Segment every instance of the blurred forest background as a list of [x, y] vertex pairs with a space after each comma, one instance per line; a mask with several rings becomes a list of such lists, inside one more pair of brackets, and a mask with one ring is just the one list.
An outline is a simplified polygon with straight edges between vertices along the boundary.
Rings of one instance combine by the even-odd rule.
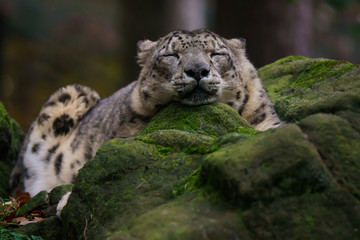
[[257, 68], [288, 55], [299, 55], [347, 60], [356, 63], [360, 63], [360, 0], [183, 0], [155, 0], [149, 1], [129, 0], [0, 0], [0, 99], [5, 105], [10, 115], [18, 121], [25, 131], [49, 95], [60, 87], [68, 84], [79, 83], [90, 86], [100, 93], [102, 97], [106, 97], [130, 82], [136, 80], [139, 69], [136, 63], [136, 44], [138, 40], [145, 39], [155, 40], [171, 31], [181, 29], [191, 30], [199, 28], [208, 28], [227, 38], [242, 37], [246, 39], [248, 56]]

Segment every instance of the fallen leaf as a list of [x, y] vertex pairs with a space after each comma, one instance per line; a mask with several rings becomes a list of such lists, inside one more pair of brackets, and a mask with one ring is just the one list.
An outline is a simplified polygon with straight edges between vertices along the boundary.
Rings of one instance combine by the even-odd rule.
[[31, 198], [28, 192], [24, 193], [20, 191], [16, 191], [16, 197], [10, 196], [10, 201], [5, 203], [1, 205], [2, 209], [1, 213], [0, 211], [0, 216], [5, 216], [0, 223], [1, 224], [17, 224], [21, 226], [31, 223], [37, 222], [47, 218], [47, 216], [42, 212], [44, 211], [36, 210], [33, 211], [29, 214], [25, 214], [25, 212], [21, 211], [19, 211], [23, 205], [27, 203]]
[[26, 224], [38, 222], [44, 219], [45, 218], [34, 217], [34, 218], [30, 220], [25, 217], [16, 217], [11, 220], [11, 223], [16, 223], [20, 225], [21, 226], [28, 225]]

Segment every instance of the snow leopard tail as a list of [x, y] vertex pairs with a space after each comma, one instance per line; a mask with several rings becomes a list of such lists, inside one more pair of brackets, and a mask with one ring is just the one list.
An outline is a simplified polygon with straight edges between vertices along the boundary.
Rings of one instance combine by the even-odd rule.
[[44, 136], [51, 135], [55, 137], [70, 134], [73, 129], [75, 129], [78, 123], [89, 110], [97, 104], [100, 98], [99, 94], [90, 88], [76, 84], [67, 86], [60, 89], [50, 96], [46, 103], [42, 107], [33, 127], [38, 131], [44, 134]]
[[61, 88], [51, 95], [42, 107], [37, 117], [30, 127], [26, 135], [10, 180], [10, 186], [12, 194], [15, 194], [16, 190], [23, 189], [24, 179], [28, 175], [28, 171], [24, 167], [24, 157], [39, 154], [40, 148], [54, 141], [60, 141], [60, 139], [70, 135], [87, 112], [99, 102], [100, 98], [99, 94], [90, 88], [77, 84]]

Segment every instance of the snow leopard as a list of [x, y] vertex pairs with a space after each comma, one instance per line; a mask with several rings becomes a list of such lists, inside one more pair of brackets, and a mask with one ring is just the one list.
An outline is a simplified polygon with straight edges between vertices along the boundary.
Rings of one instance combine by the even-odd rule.
[[241, 38], [226, 39], [209, 30], [196, 30], [192, 31], [174, 31], [156, 41], [144, 40], [138, 42], [138, 62], [141, 68], [138, 79], [106, 98], [100, 99], [99, 94], [90, 88], [76, 84], [62, 88], [52, 94], [42, 107], [38, 115], [28, 130], [11, 177], [10, 184], [13, 192], [19, 188], [33, 196], [43, 190], [49, 191], [57, 185], [73, 183], [79, 170], [89, 159], [93, 157], [98, 149], [104, 142], [114, 138], [128, 138], [144, 128], [150, 120], [158, 111], [171, 102], [176, 101], [191, 106], [203, 105], [218, 102], [227, 104], [233, 108], [257, 130], [264, 131], [271, 128], [275, 128], [283, 124], [276, 113], [258, 76], [255, 68], [246, 57], [245, 40]]

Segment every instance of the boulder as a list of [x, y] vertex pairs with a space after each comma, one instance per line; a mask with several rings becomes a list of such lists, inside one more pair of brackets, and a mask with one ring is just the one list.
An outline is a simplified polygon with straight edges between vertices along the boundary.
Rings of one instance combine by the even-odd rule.
[[[207, 154], [217, 150], [229, 142], [242, 141], [253, 135], [256, 131], [249, 128], [247, 123], [238, 115], [236, 111], [226, 105], [217, 103], [209, 105], [194, 107], [189, 107], [174, 103], [169, 106], [153, 118], [151, 122], [144, 130], [133, 137], [126, 139], [114, 139], [104, 144], [98, 151], [95, 157], [88, 162], [78, 174], [71, 196], [61, 215], [66, 231], [66, 238], [70, 239], [75, 236], [88, 236], [95, 239], [99, 239], [116, 234], [123, 229], [130, 228], [129, 224], [150, 210], [158, 207], [162, 208], [190, 189], [197, 190], [191, 179], [197, 177], [203, 159]], [[146, 240], [147, 233], [138, 237]], [[179, 206], [180, 210], [186, 206]]]
[[360, 95], [360, 67], [345, 61], [340, 61], [336, 60], [300, 57], [295, 57], [291, 56], [279, 60], [260, 69], [259, 70], [259, 75], [262, 80], [270, 98], [275, 103], [275, 108], [281, 119], [292, 122], [297, 121], [311, 114], [319, 112], [333, 113], [340, 111], [348, 110], [358, 112], [360, 108], [360, 104], [358, 96]]
[[21, 129], [17, 123], [8, 115], [2, 102], [0, 102], [0, 198], [9, 198], [9, 180], [12, 168], [13, 167], [18, 153], [20, 149], [21, 143], [23, 137], [23, 133]]
[[[278, 113], [289, 124], [264, 132], [256, 131], [229, 106], [217, 103], [203, 106], [186, 106], [176, 103], [171, 104], [158, 113], [143, 131], [128, 139], [114, 139], [105, 143], [91, 160], [79, 171], [69, 199], [61, 214], [61, 222], [54, 216], [45, 221], [33, 224], [35, 230], [21, 227], [19, 233], [40, 235], [47, 239], [213, 239], [262, 239], [266, 240], [285, 239], [360, 239], [360, 67], [344, 61], [298, 57], [288, 57], [259, 69], [259, 74]], [[63, 190], [54, 190], [48, 204], [53, 206], [71, 186], [64, 186]], [[55, 230], [52, 235], [43, 229], [51, 228], [52, 223]]]

